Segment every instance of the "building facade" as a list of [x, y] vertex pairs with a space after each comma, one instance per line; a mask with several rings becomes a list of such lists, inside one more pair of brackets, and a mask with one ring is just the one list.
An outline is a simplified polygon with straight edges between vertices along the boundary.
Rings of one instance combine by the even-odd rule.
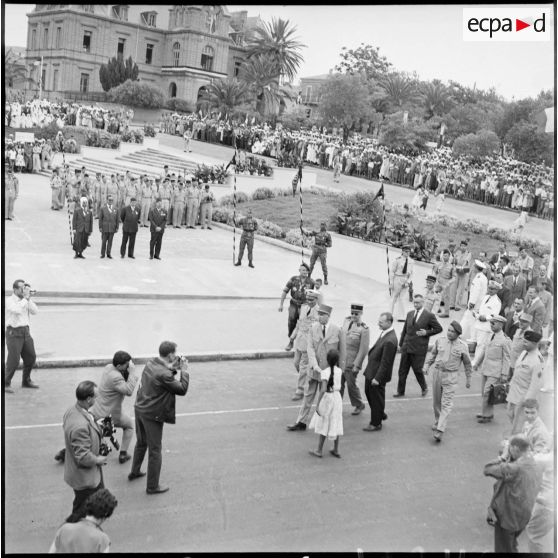
[[169, 98], [177, 97], [195, 103], [204, 93], [206, 86], [215, 80], [236, 76], [244, 59], [246, 33], [260, 22], [259, 18], [248, 17], [246, 10], [230, 13], [225, 6], [195, 5], [60, 5], [38, 4], [28, 15], [28, 31], [26, 57], [29, 65], [40, 60], [41, 76], [44, 91], [65, 92], [102, 92], [99, 76], [100, 67], [114, 57], [120, 57], [124, 60], [131, 56], [138, 67], [140, 81], [160, 86]]

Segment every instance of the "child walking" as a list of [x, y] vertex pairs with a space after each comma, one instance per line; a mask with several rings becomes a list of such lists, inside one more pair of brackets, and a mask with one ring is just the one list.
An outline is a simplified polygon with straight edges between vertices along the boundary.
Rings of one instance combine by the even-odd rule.
[[309, 427], [319, 434], [318, 445], [317, 450], [311, 450], [310, 454], [321, 458], [324, 444], [326, 437], [334, 441], [334, 446], [330, 453], [339, 459], [341, 456], [338, 451], [339, 445], [339, 438], [343, 433], [342, 406], [342, 399], [340, 394], [342, 371], [338, 366], [339, 362], [339, 354], [337, 350], [331, 349], [327, 355], [327, 361], [330, 367], [321, 371], [321, 382], [320, 391], [315, 413], [311, 420]]

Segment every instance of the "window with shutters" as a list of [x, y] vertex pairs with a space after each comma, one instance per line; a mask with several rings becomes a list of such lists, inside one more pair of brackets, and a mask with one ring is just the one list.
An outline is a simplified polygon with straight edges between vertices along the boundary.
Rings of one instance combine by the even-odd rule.
[[146, 48], [145, 63], [148, 64], [152, 64], [154, 44], [147, 44]]
[[176, 41], [173, 45], [173, 65], [174, 67], [178, 67], [180, 63], [180, 43]]
[[207, 46], [202, 50], [201, 61], [201, 68], [207, 71], [212, 71], [213, 67], [214, 51], [211, 46]]
[[88, 31], [84, 31], [83, 40], [83, 51], [89, 53], [91, 49], [91, 44], [92, 32]]
[[81, 73], [80, 80], [80, 92], [84, 93], [88, 92], [89, 82], [89, 74], [85, 73]]
[[117, 54], [117, 58], [119, 59], [123, 59], [124, 55], [125, 44], [126, 40], [122, 38], [118, 38]]

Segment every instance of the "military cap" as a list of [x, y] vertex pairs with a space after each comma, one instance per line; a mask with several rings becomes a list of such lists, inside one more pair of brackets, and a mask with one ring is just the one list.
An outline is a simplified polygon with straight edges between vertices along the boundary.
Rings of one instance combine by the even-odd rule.
[[431, 275], [427, 275], [426, 280], [427, 281], [437, 282], [435, 281], [437, 280], [435, 276]]
[[411, 249], [412, 248], [408, 245], [403, 245], [405, 246], [402, 246], [401, 250], [403, 251], [407, 250], [405, 251], [410, 251]]
[[522, 312], [519, 317], [520, 322], [521, 321], [525, 321], [529, 323], [531, 323], [533, 319], [533, 317], [532, 315], [525, 312]]
[[535, 331], [529, 330], [524, 333], [524, 339], [531, 342], [535, 342], [538, 343], [542, 338], [542, 334]]
[[329, 315], [330, 315], [332, 311], [332, 307], [328, 305], [322, 304], [318, 306], [318, 313], [323, 313]]
[[486, 267], [486, 265], [482, 262], [479, 260], [475, 260], [474, 263], [474, 265], [481, 269], [485, 269]]
[[489, 319], [490, 322], [499, 322], [505, 324], [507, 319], [500, 315], [496, 315]]
[[463, 334], [462, 333], [462, 328], [459, 322], [458, 322], [454, 320], [454, 321], [451, 322], [450, 325], [455, 331], [459, 335]]
[[362, 312], [364, 307], [362, 303], [351, 303], [350, 307], [351, 311], [360, 311]]

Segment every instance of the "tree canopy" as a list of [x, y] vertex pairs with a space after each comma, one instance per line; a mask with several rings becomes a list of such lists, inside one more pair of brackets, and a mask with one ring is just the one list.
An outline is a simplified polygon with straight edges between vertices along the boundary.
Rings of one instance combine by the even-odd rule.
[[99, 70], [99, 77], [103, 90], [107, 91], [123, 83], [128, 80], [134, 81], [138, 79], [139, 70], [137, 64], [135, 64], [130, 56], [125, 62], [121, 57], [110, 59], [107, 64], [102, 64]]

